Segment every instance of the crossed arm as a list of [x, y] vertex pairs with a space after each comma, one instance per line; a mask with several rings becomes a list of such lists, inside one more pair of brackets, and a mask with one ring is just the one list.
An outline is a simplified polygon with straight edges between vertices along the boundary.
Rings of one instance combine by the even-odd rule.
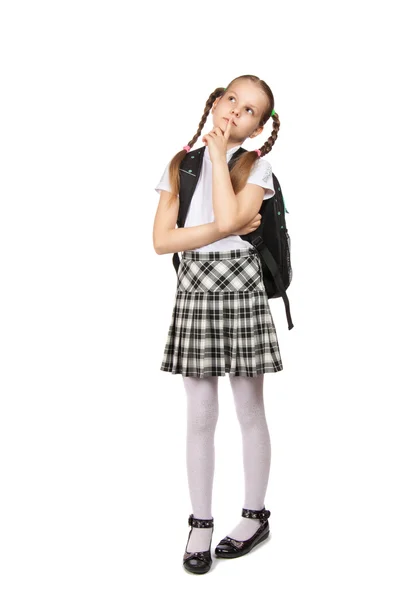
[[230, 235], [241, 235], [256, 230], [260, 223], [260, 215], [258, 215], [264, 195], [264, 189], [254, 184], [248, 184], [236, 195], [234, 194], [227, 164], [223, 161], [213, 164], [212, 194], [213, 198], [213, 209], [216, 221], [207, 224], [191, 227], [176, 228], [179, 206], [179, 200], [169, 192], [162, 190], [154, 222], [153, 233], [153, 246], [158, 255], [195, 249], [209, 244]]
[[236, 196], [233, 190], [228, 166], [225, 160], [221, 159], [213, 162], [212, 169], [212, 193], [213, 211], [215, 216], [215, 220], [219, 225], [220, 230], [224, 232], [228, 232], [242, 227], [252, 218], [257, 214], [260, 209], [264, 195], [264, 188], [255, 184], [247, 183], [241, 191]]

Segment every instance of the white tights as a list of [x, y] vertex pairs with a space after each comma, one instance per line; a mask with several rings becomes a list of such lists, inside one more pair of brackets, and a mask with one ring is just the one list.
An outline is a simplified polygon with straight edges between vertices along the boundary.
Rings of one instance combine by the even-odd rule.
[[[193, 514], [195, 518], [206, 519], [212, 518], [212, 494], [215, 460], [214, 436], [219, 413], [218, 400], [218, 377], [195, 378], [183, 376], [187, 399], [187, 442], [186, 449], [188, 482]], [[270, 470], [271, 454], [270, 437], [265, 415], [263, 393], [264, 374], [255, 377], [235, 376], [229, 375], [238, 419], [241, 426], [243, 450], [243, 462], [245, 481], [245, 497], [242, 507], [257, 510], [263, 508]], [[193, 528], [188, 545], [188, 551], [200, 551], [208, 548], [212, 529]], [[240, 540], [248, 539], [260, 527], [257, 519], [242, 518], [241, 522], [229, 533], [230, 537]]]

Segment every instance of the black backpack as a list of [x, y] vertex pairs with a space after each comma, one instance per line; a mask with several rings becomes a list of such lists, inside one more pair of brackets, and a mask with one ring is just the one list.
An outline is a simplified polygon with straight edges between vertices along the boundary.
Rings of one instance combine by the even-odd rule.
[[[260, 256], [263, 272], [263, 279], [268, 299], [281, 297], [284, 301], [289, 331], [294, 327], [291, 317], [289, 302], [286, 292], [292, 279], [292, 272], [290, 256], [290, 239], [286, 225], [285, 216], [286, 209], [280, 185], [276, 176], [272, 173], [275, 195], [263, 202], [260, 210], [261, 218], [261, 223], [258, 229], [253, 232], [239, 237], [253, 244]], [[183, 227], [188, 213], [189, 208], [201, 171], [205, 146], [198, 149], [189, 151], [181, 163], [180, 172], [179, 211], [177, 221], [177, 227]], [[235, 161], [246, 150], [241, 147], [232, 155], [228, 165], [230, 171]], [[175, 269], [178, 273], [180, 261], [178, 253], [174, 253], [173, 262]]]

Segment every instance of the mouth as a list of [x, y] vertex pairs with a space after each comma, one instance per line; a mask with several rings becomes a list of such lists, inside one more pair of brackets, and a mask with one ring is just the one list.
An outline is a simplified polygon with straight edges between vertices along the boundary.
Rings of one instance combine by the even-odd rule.
[[[224, 117], [224, 121], [225, 119], [228, 123], [229, 121], [229, 119], [228, 119]], [[236, 123], [233, 121], [232, 122], [234, 126], [235, 125], [236, 127]]]

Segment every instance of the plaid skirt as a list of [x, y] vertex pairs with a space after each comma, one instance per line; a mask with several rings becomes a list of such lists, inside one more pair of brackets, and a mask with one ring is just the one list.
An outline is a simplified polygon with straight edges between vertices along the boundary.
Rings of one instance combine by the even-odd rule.
[[207, 252], [184, 251], [179, 265], [176, 297], [161, 366], [161, 370], [186, 376], [202, 377], [232, 375], [253, 377], [263, 373], [283, 370], [275, 327], [263, 281], [260, 257], [254, 248]]

